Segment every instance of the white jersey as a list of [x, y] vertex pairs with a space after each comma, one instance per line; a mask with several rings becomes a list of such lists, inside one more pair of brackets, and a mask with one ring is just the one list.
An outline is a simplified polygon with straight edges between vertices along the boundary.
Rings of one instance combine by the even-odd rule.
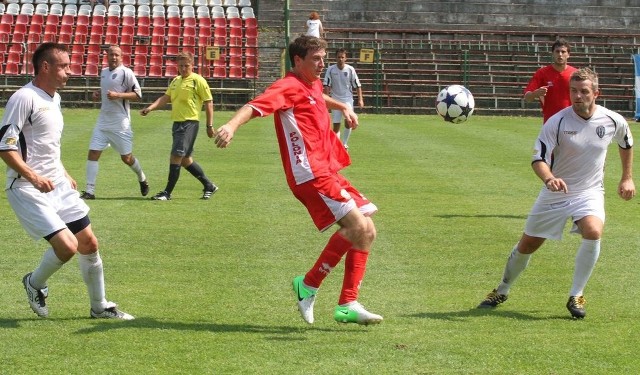
[[320, 38], [320, 32], [321, 22], [319, 19], [313, 20], [309, 19], [306, 23], [307, 27], [307, 31], [306, 35], [308, 36], [312, 36], [318, 38]]
[[331, 88], [330, 96], [335, 99], [344, 102], [348, 100], [353, 100], [353, 89], [361, 87], [361, 84], [354, 68], [346, 63], [343, 69], [339, 69], [337, 65], [330, 65], [325, 74], [323, 85]]
[[118, 131], [130, 129], [130, 104], [129, 100], [119, 99], [121, 100], [111, 100], [107, 98], [107, 92], [112, 91], [121, 93], [130, 92], [135, 92], [140, 99], [142, 95], [140, 86], [132, 70], [122, 65], [114, 69], [104, 68], [101, 72], [101, 79], [100, 83], [101, 89], [101, 110], [97, 121], [96, 126], [103, 130], [109, 130]]
[[[60, 158], [61, 137], [64, 124], [60, 106], [60, 95], [56, 92], [53, 97], [30, 82], [14, 93], [8, 100], [0, 128], [0, 150], [9, 150], [18, 151], [27, 165], [39, 175], [51, 179], [56, 185], [65, 178], [65, 171]], [[16, 171], [7, 166], [7, 187], [32, 185], [25, 179], [20, 177]]]
[[586, 120], [577, 115], [571, 107], [567, 107], [553, 116], [543, 125], [534, 147], [533, 161], [543, 161], [550, 165], [553, 175], [564, 180], [568, 187], [569, 194], [576, 195], [588, 190], [595, 189], [603, 192], [604, 167], [608, 147], [614, 140], [622, 149], [630, 149], [633, 145], [633, 139], [627, 122], [621, 115], [598, 105], [592, 117]]

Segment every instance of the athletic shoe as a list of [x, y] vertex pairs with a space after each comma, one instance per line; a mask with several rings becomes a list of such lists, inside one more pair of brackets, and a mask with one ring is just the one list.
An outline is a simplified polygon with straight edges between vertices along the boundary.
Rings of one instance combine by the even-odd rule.
[[143, 196], [147, 196], [149, 192], [149, 186], [146, 180], [145, 181], [139, 182], [141, 195]]
[[504, 294], [498, 294], [497, 289], [493, 289], [486, 297], [478, 306], [478, 308], [491, 308], [495, 307], [504, 302], [508, 299], [508, 296]]
[[93, 309], [90, 309], [90, 314], [91, 318], [111, 319], [130, 320], [136, 319], [131, 315], [122, 311], [117, 309], [117, 305], [112, 302], [107, 302], [108, 307], [100, 313], [95, 312]]
[[165, 201], [171, 200], [171, 195], [165, 191], [162, 191], [151, 197], [152, 200]]
[[95, 200], [95, 195], [87, 192], [85, 191], [84, 190], [80, 196], [81, 199], [88, 200]]
[[584, 306], [586, 303], [584, 296], [570, 296], [566, 306], [573, 318], [579, 319], [583, 319], [585, 317], [586, 313]]
[[293, 279], [293, 290], [296, 295], [298, 302], [298, 309], [304, 321], [310, 324], [314, 323], [314, 318], [313, 309], [317, 292], [310, 290], [306, 287], [305, 287], [303, 282], [304, 276], [298, 276]]
[[30, 307], [37, 315], [44, 318], [48, 317], [49, 312], [48, 311], [45, 300], [48, 296], [48, 287], [46, 286], [42, 289], [39, 290], [32, 287], [30, 281], [31, 273], [27, 273], [22, 280], [23, 285], [26, 292]]
[[354, 301], [344, 306], [337, 306], [334, 311], [334, 320], [339, 323], [355, 323], [363, 325], [376, 324], [380, 323], [383, 319], [382, 316], [369, 312], [362, 305], [356, 301]]
[[216, 193], [219, 188], [216, 185], [212, 184], [212, 185], [207, 187], [203, 190], [203, 194], [201, 198], [201, 199], [206, 200], [210, 199], [212, 195]]

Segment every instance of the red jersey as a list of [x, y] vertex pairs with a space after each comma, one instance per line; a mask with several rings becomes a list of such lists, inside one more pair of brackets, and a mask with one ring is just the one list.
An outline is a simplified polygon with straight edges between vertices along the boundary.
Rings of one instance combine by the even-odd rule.
[[556, 113], [565, 108], [571, 105], [569, 92], [570, 90], [569, 81], [572, 73], [578, 69], [568, 65], [562, 72], [558, 72], [551, 64], [537, 70], [526, 87], [524, 93], [535, 90], [543, 86], [548, 86], [546, 95], [541, 100], [541, 104], [543, 115], [543, 121], [545, 122]]
[[293, 187], [321, 176], [333, 175], [350, 164], [350, 158], [339, 139], [332, 130], [329, 113], [323, 95], [323, 88], [321, 80], [316, 80], [309, 85], [292, 73], [288, 73], [285, 77], [275, 82], [263, 93], [247, 104], [263, 117], [274, 114], [274, 123], [282, 161], [288, 184]]

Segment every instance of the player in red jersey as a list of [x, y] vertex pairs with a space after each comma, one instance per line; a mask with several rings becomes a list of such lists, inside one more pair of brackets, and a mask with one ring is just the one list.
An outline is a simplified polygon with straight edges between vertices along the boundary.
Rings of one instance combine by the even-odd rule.
[[339, 228], [331, 237], [314, 265], [306, 274], [294, 278], [293, 287], [298, 299], [298, 308], [306, 323], [314, 323], [313, 308], [317, 291], [325, 278], [346, 254], [345, 273], [338, 306], [334, 310], [334, 320], [343, 323], [374, 324], [382, 321], [382, 316], [367, 311], [357, 300], [359, 290], [365, 271], [369, 252], [376, 235], [376, 229], [370, 216], [377, 211], [377, 207], [356, 190], [338, 171], [350, 165], [350, 159], [339, 139], [332, 130], [328, 109], [340, 109], [352, 128], [357, 128], [358, 123], [357, 116], [350, 107], [323, 94], [321, 78], [327, 46], [325, 41], [316, 37], [300, 36], [289, 45], [289, 57], [293, 68], [285, 77], [276, 81], [263, 93], [238, 110], [227, 123], [218, 128], [215, 137], [217, 147], [224, 148], [228, 146], [238, 128], [256, 116], [264, 117], [273, 114], [282, 161], [288, 184], [294, 195], [307, 209], [318, 229], [322, 232], [337, 222]]
[[543, 114], [543, 124], [556, 113], [565, 108], [571, 105], [569, 91], [569, 81], [572, 74], [577, 69], [567, 64], [570, 53], [570, 44], [562, 38], [555, 41], [552, 47], [553, 63], [537, 70], [534, 74], [524, 91], [524, 97], [525, 101], [530, 102], [536, 99], [540, 101]]

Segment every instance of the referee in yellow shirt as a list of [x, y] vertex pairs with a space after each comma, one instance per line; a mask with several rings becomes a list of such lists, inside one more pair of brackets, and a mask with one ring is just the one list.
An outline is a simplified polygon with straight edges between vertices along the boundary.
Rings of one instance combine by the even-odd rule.
[[217, 186], [209, 180], [198, 163], [193, 160], [192, 155], [199, 128], [199, 115], [204, 103], [206, 115], [206, 130], [209, 138], [214, 137], [213, 122], [213, 102], [211, 92], [207, 81], [201, 76], [193, 71], [194, 56], [188, 52], [180, 52], [177, 57], [177, 67], [180, 75], [173, 79], [164, 95], [160, 97], [153, 103], [139, 112], [145, 117], [149, 112], [166, 105], [169, 101], [172, 105], [172, 114], [173, 126], [172, 130], [173, 142], [171, 151], [168, 180], [165, 188], [150, 199], [165, 201], [171, 199], [172, 192], [179, 178], [181, 166], [187, 170], [203, 184], [203, 194], [201, 198], [207, 200], [218, 190]]

